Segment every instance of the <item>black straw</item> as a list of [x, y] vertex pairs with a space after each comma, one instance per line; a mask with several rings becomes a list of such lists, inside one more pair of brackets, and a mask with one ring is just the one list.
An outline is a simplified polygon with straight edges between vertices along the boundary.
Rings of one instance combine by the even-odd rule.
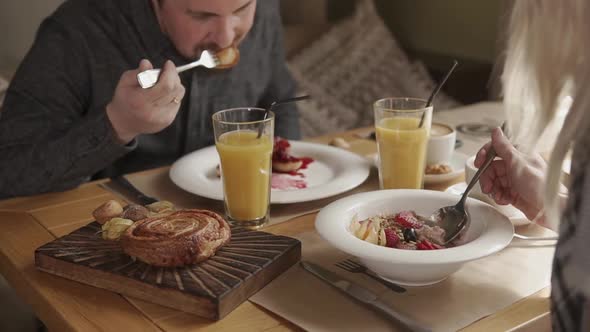
[[[430, 107], [432, 104], [436, 96], [450, 76], [458, 64], [458, 60], [453, 60], [453, 64], [445, 76], [439, 83], [435, 88], [431, 94], [426, 104], [426, 108]], [[422, 115], [418, 128], [422, 127], [426, 112], [426, 110]]]
[[[270, 107], [267, 108], [262, 121], [266, 120], [270, 111], [275, 107], [279, 105], [303, 100], [311, 98], [310, 97], [310, 95], [302, 95], [304, 96], [300, 96], [282, 100], [273, 102], [270, 106]], [[263, 123], [264, 125], [263, 121], [259, 126], [257, 138], [260, 138], [262, 134], [263, 128]]]

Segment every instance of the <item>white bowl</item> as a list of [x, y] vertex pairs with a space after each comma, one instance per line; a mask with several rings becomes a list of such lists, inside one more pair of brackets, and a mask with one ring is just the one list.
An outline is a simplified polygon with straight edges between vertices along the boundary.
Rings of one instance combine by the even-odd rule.
[[514, 234], [514, 228], [509, 219], [488, 204], [471, 198], [467, 199], [466, 208], [471, 219], [471, 224], [464, 237], [464, 244], [452, 248], [428, 251], [396, 249], [375, 245], [357, 238], [348, 230], [354, 216], [359, 220], [381, 214], [394, 214], [403, 210], [412, 210], [420, 215], [429, 216], [438, 208], [456, 204], [458, 199], [455, 195], [443, 192], [422, 190], [381, 190], [352, 195], [336, 201], [321, 209], [316, 218], [315, 226], [320, 236], [338, 249], [359, 258], [363, 264], [385, 279], [402, 285], [413, 286], [423, 286], [440, 282], [459, 269], [464, 263], [496, 253], [506, 247], [511, 241]]

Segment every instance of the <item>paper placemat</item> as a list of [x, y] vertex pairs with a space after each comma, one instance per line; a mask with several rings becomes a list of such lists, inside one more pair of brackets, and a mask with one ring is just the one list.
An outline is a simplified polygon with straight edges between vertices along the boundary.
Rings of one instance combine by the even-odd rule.
[[[444, 281], [435, 285], [424, 287], [408, 287], [405, 293], [394, 293], [384, 286], [364, 275], [347, 272], [334, 266], [338, 262], [351, 257], [329, 245], [316, 232], [307, 232], [295, 237], [302, 241], [303, 259], [314, 262], [364, 286], [376, 293], [395, 310], [401, 312], [436, 331], [456, 331], [466, 326], [546, 287], [550, 284], [551, 267], [554, 250], [552, 246], [533, 245], [516, 239], [509, 247], [497, 254], [475, 261], [467, 263], [457, 272]], [[317, 331], [357, 331], [361, 330], [382, 331], [390, 331], [395, 328], [388, 320], [330, 286], [297, 265], [276, 279], [265, 288], [249, 299], [306, 330]], [[538, 226], [529, 226], [526, 234], [535, 236], [554, 235], [554, 233]]]

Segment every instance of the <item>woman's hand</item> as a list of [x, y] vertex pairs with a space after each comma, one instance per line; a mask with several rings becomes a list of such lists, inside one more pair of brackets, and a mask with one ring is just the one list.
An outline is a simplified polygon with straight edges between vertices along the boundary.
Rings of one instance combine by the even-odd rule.
[[543, 195], [544, 181], [547, 165], [539, 154], [526, 155], [517, 150], [504, 135], [500, 129], [496, 128], [492, 133], [492, 140], [486, 144], [478, 151], [474, 163], [477, 168], [481, 167], [491, 146], [500, 158], [493, 161], [490, 166], [481, 176], [479, 181], [482, 192], [489, 195], [498, 205], [506, 205], [511, 204], [523, 212], [529, 220], [533, 220], [543, 208]]
[[137, 74], [142, 71], [152, 69], [151, 63], [147, 60], [142, 60], [138, 69], [127, 71], [122, 75], [115, 91], [113, 99], [107, 106], [106, 110], [119, 141], [124, 144], [128, 143], [139, 134], [149, 134], [158, 132], [169, 126], [174, 120], [179, 110], [181, 101], [185, 94], [185, 90], [176, 71], [176, 67], [171, 61], [167, 61], [163, 67], [158, 82], [154, 87], [147, 89], [142, 89], [137, 80]]

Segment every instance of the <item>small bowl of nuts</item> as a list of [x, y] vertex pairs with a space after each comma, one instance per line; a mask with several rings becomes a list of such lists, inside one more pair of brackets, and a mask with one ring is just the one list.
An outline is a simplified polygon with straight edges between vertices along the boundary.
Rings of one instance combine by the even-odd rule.
[[437, 164], [430, 164], [426, 166], [424, 180], [424, 184], [433, 184], [450, 181], [458, 177], [464, 173], [465, 162], [468, 158], [468, 156], [459, 152], [455, 151], [452, 155], [449, 163]]

